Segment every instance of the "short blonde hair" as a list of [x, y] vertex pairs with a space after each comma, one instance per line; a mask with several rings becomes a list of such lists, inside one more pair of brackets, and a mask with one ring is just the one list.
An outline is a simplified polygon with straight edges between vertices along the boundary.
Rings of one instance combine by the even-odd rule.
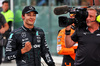
[[96, 11], [96, 15], [98, 15], [98, 12], [96, 8], [92, 7], [88, 8], [87, 7], [87, 12], [88, 10], [92, 10]]
[[89, 8], [86, 9], [88, 10], [97, 10], [95, 8], [91, 7]]

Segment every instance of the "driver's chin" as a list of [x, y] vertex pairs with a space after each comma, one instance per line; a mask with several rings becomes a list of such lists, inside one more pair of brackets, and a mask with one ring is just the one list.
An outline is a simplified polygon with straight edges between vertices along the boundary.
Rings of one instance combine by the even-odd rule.
[[32, 26], [33, 26], [33, 23], [28, 22], [27, 25]]
[[33, 24], [29, 24], [27, 25], [33, 26]]
[[35, 22], [30, 22], [27, 24], [33, 25], [34, 23]]

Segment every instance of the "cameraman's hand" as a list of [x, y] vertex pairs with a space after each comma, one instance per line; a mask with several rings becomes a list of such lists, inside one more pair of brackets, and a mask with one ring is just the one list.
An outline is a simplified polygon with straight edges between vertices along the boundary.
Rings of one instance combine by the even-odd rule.
[[30, 42], [29, 41], [25, 43], [25, 47], [21, 49], [21, 53], [23, 54], [31, 50], [32, 47]]
[[3, 34], [5, 33], [5, 29], [3, 27], [0, 29], [0, 33]]
[[71, 30], [71, 25], [70, 25], [66, 27], [65, 26], [65, 30]]

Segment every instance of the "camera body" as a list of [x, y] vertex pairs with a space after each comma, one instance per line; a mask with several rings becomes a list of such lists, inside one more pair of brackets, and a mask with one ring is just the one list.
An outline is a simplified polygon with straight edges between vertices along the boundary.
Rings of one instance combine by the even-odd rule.
[[73, 23], [74, 23], [76, 27], [82, 27], [86, 26], [86, 18], [88, 17], [88, 13], [86, 8], [75, 8], [73, 11], [73, 8], [70, 8], [69, 12], [71, 13], [69, 14], [75, 14], [75, 18], [68, 18], [65, 16], [60, 16], [59, 19], [59, 26], [62, 27], [67, 27], [67, 26], [72, 24]]

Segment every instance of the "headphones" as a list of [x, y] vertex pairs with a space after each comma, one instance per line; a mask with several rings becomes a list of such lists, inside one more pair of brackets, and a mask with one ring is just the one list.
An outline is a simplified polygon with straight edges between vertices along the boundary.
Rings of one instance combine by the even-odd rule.
[[100, 15], [98, 10], [96, 8], [97, 13], [96, 20], [99, 24], [100, 22]]
[[97, 15], [96, 18], [96, 20], [99, 24], [100, 22], [100, 15]]

